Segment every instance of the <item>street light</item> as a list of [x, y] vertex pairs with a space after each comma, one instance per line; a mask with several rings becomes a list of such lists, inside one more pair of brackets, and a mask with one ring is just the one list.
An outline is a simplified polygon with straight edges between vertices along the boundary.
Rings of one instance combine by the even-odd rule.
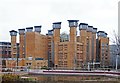
[[116, 61], [116, 72], [118, 68], [118, 60], [119, 50], [117, 49]]
[[118, 60], [118, 53], [116, 56], [116, 72], [118, 68], [117, 69], [118, 66], [118, 62], [117, 64]]
[[90, 63], [88, 61], [88, 71], [90, 71]]

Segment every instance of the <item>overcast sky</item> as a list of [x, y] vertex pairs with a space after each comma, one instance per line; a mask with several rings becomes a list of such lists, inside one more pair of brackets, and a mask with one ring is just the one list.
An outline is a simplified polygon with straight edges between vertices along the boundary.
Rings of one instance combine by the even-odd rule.
[[113, 33], [113, 31], [114, 29], [117, 33], [118, 25], [118, 1], [120, 0], [0, 0], [0, 41], [10, 41], [10, 36], [9, 31], [12, 30], [17, 30], [21, 28], [24, 28], [38, 25], [42, 25], [42, 34], [46, 34], [48, 29], [49, 30], [52, 29], [52, 23], [55, 22], [62, 22], [62, 25], [61, 32], [65, 31], [65, 32], [69, 33], [69, 29], [67, 20], [79, 20], [79, 23], [83, 22], [87, 23], [92, 26], [108, 33], [108, 36], [111, 37]]

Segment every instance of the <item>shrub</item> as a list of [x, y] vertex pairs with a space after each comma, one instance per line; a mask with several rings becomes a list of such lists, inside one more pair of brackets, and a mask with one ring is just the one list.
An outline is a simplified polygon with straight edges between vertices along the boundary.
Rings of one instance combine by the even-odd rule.
[[43, 66], [43, 67], [40, 68], [42, 69], [46, 69], [47, 71], [48, 67], [47, 66]]
[[2, 77], [2, 83], [9, 83], [7, 82], [12, 83], [10, 82], [15, 83], [20, 82], [21, 83], [21, 82], [25, 83], [26, 81], [26, 83], [31, 82], [37, 82], [37, 79], [35, 78], [21, 78], [19, 75], [15, 74], [4, 74]]
[[20, 78], [20, 76], [19, 75], [11, 74], [4, 74], [2, 77], [2, 81], [13, 81], [21, 79]]

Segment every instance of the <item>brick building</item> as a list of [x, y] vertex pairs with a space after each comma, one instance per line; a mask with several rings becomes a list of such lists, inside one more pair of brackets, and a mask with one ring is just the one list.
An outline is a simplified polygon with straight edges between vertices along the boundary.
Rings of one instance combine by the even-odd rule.
[[97, 44], [98, 46], [97, 47], [98, 51], [97, 56], [98, 62], [102, 63], [100, 64], [102, 68], [103, 67], [108, 67], [110, 64], [110, 57], [109, 44], [109, 38], [107, 37], [107, 33], [106, 33], [103, 31], [98, 31], [97, 34], [98, 38], [97, 39]]
[[5, 59], [8, 58], [12, 57], [11, 56], [11, 43], [9, 42], [0, 42], [0, 58], [4, 59], [2, 61], [2, 67], [6, 67], [6, 63]]
[[[90, 26], [86, 23], [80, 23], [79, 26], [79, 31], [80, 35], [77, 35], [78, 20], [68, 20], [70, 30], [69, 34], [60, 34], [61, 24], [61, 22], [57, 22], [53, 23], [53, 28], [52, 30], [48, 30], [48, 33], [45, 35], [41, 34], [41, 26], [34, 26], [34, 30], [33, 32], [33, 27], [28, 27], [25, 29], [19, 29], [19, 60], [20, 58], [18, 65], [23, 66], [29, 66], [33, 68], [38, 68], [44, 66], [52, 67], [62, 69], [68, 69], [83, 68], [87, 68], [89, 64], [90, 67], [94, 67], [94, 64], [95, 66], [97, 59], [100, 63], [101, 62], [103, 61], [101, 51], [102, 50], [101, 46], [104, 42], [106, 44], [104, 45], [109, 45], [109, 39], [106, 34], [105, 36], [100, 35], [100, 31], [98, 31], [98, 38], [96, 42], [96, 38], [97, 29], [92, 26]], [[11, 53], [12, 57], [15, 57], [14, 54], [15, 49], [13, 49], [16, 43], [16, 41], [17, 31], [12, 30], [11, 32], [10, 30], [11, 38]], [[108, 49], [105, 50], [107, 55], [106, 54], [107, 59], [108, 60], [104, 61], [104, 65], [109, 66], [109, 46]], [[103, 66], [103, 62], [99, 65]], [[97, 42], [98, 40], [99, 42], [99, 43]]]
[[[2, 59], [2, 67], [8, 67], [8, 64], [10, 67], [10, 63], [8, 63], [12, 61], [12, 60], [11, 56], [12, 58], [11, 53], [11, 43], [9, 42], [0, 42], [0, 56]], [[17, 47], [19, 45], [17, 42]], [[16, 56], [16, 55], [15, 54], [15, 56]], [[14, 59], [14, 58], [13, 57], [13, 59]]]

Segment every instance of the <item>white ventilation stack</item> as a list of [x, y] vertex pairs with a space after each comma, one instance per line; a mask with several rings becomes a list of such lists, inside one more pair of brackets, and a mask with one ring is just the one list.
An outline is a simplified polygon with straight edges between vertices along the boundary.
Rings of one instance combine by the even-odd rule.
[[118, 3], [118, 35], [120, 38], [120, 0]]

